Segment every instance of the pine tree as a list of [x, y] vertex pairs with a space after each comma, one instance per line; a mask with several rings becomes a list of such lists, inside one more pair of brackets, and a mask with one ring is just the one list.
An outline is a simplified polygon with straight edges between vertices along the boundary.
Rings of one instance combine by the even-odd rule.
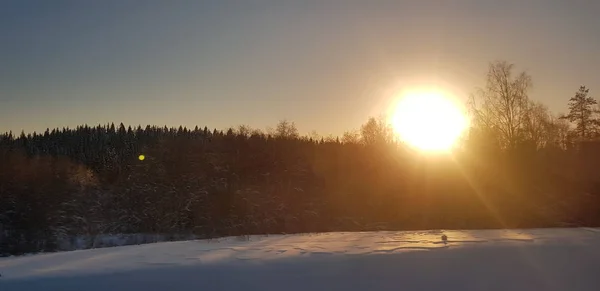
[[593, 97], [589, 96], [589, 89], [584, 86], [580, 86], [579, 90], [576, 92], [575, 96], [571, 97], [568, 104], [569, 106], [569, 114], [561, 117], [575, 124], [574, 133], [579, 140], [589, 140], [598, 134], [599, 120], [597, 116], [598, 112], [594, 107], [597, 105], [597, 101]]

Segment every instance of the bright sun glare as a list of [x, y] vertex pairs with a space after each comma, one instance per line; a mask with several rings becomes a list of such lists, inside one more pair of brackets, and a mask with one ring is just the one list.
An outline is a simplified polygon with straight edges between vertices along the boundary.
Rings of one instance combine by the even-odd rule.
[[446, 151], [451, 149], [467, 126], [467, 119], [465, 115], [455, 103], [451, 99], [441, 92], [435, 91], [414, 91], [403, 94], [399, 99], [392, 113], [391, 120], [392, 125], [396, 133], [402, 141], [421, 150], [428, 151]]

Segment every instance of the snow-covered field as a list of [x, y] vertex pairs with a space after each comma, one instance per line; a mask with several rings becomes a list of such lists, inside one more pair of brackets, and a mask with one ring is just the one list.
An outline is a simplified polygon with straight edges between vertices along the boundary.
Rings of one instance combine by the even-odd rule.
[[[573, 228], [564, 229], [445, 231], [335, 233], [295, 235], [257, 236], [245, 241], [235, 238], [206, 241], [171, 242], [5, 258], [0, 259], [0, 290], [87, 290], [144, 290], [243, 290], [247, 291], [288, 290], [424, 290], [508, 290], [513, 291], [528, 290], [600, 290], [600, 229]], [[449, 240], [446, 244], [441, 241], [441, 234], [446, 234]]]

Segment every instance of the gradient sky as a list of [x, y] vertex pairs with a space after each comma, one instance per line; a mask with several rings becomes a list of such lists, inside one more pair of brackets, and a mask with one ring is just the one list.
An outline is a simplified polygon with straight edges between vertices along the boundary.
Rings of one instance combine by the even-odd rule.
[[464, 101], [475, 86], [482, 86], [488, 63], [497, 59], [507, 60], [533, 75], [534, 87], [530, 97], [545, 103], [555, 112], [564, 112], [568, 100], [581, 84], [588, 85], [592, 96], [600, 96], [600, 1], [529, 0], [365, 1], [352, 0], [244, 1], [156, 0], [50, 1], [2, 0], [0, 6], [0, 132], [40, 131], [56, 127], [108, 123], [204, 126], [223, 128], [244, 124], [264, 129], [285, 118], [296, 122], [302, 134], [314, 130], [324, 135], [357, 128], [368, 118], [383, 111], [396, 89], [426, 84], [438, 84]]

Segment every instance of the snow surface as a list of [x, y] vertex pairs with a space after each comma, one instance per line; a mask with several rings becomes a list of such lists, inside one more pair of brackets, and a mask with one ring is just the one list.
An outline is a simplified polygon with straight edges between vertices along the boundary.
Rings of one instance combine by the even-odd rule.
[[[145, 291], [162, 290], [339, 290], [349, 291], [360, 290], [557, 290], [600, 290], [600, 229], [572, 228], [563, 229], [444, 231], [376, 232], [259, 236], [250, 237], [248, 241], [233, 237], [216, 240], [203, 240], [160, 243], [14, 257], [0, 259], [0, 291], [19, 290], [141, 290]], [[446, 244], [440, 240], [443, 233], [449, 238]]]
[[116, 235], [104, 234], [95, 236], [87, 235], [82, 235], [71, 237], [64, 239], [59, 239], [58, 244], [58, 250], [62, 251], [83, 250], [81, 249], [98, 248], [131, 245], [171, 241], [191, 240], [199, 238], [193, 235], [178, 235], [156, 234], [149, 234], [140, 233], [136, 234], [114, 234]]

